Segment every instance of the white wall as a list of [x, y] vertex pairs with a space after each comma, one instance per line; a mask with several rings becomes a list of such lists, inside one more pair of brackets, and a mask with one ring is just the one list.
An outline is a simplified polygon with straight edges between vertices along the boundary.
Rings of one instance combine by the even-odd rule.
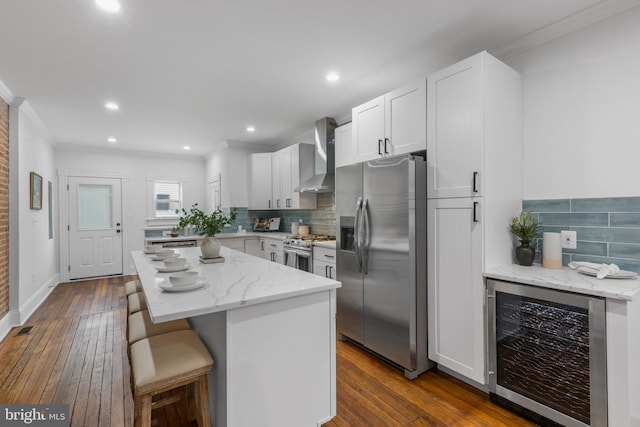
[[[122, 150], [95, 150], [78, 147], [58, 146], [55, 152], [55, 167], [73, 172], [100, 174], [114, 174], [125, 178], [126, 193], [123, 202], [126, 207], [127, 216], [123, 224], [123, 231], [129, 251], [143, 249], [144, 241], [144, 227], [147, 227], [147, 176], [185, 178], [183, 185], [183, 205], [188, 209], [192, 204], [197, 203], [201, 206], [206, 206], [206, 189], [205, 162], [202, 158], [159, 155], [129, 152]], [[124, 265], [125, 274], [133, 274], [134, 270], [129, 256], [127, 254]]]
[[513, 57], [505, 61], [522, 74], [523, 88], [523, 199], [632, 196], [640, 195], [640, 169], [637, 165], [640, 155], [640, 8], [636, 8]]
[[[57, 252], [57, 231], [55, 224], [57, 205], [54, 197], [54, 239], [49, 239], [48, 216], [48, 197], [47, 182], [51, 181], [55, 190], [56, 178], [53, 160], [54, 143], [35, 115], [30, 113], [30, 107], [26, 104], [13, 109], [12, 121], [17, 117], [18, 167], [18, 183], [17, 194], [19, 218], [11, 217], [10, 221], [18, 224], [18, 245], [12, 244], [11, 257], [18, 257], [18, 261], [11, 264], [18, 268], [18, 276], [12, 275], [18, 282], [12, 284], [11, 292], [15, 292], [16, 283], [18, 288], [17, 307], [11, 307], [12, 311], [18, 310], [19, 319], [15, 321], [22, 324], [48, 294], [51, 287], [57, 285], [59, 274]], [[30, 210], [30, 175], [32, 171], [42, 176], [43, 186], [42, 210]]]

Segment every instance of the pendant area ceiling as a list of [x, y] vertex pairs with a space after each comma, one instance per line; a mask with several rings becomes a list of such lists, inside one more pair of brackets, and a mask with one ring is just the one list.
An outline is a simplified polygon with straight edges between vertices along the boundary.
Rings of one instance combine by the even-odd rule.
[[[98, 8], [93, 0], [5, 0], [0, 8], [0, 80], [13, 95], [25, 98], [58, 144], [184, 154], [183, 145], [191, 146], [190, 155], [203, 156], [225, 140], [274, 145], [308, 132], [316, 120], [324, 116], [347, 117], [352, 107], [479, 51], [493, 49], [565, 18], [621, 0], [398, 0], [360, 0], [311, 2], [298, 0], [241, 0], [230, 2], [207, 0], [121, 0], [121, 11], [109, 15]], [[340, 74], [338, 82], [328, 82], [324, 76], [332, 70]], [[109, 100], [119, 103], [118, 111], [107, 110], [104, 106]], [[106, 142], [108, 137], [116, 137], [117, 143]], [[245, 131], [251, 124], [256, 132]]]

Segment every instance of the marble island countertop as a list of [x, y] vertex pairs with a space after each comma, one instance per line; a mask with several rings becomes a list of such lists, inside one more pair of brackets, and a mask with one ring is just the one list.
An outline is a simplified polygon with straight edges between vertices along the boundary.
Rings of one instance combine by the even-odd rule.
[[134, 263], [143, 286], [150, 315], [155, 323], [229, 310], [240, 307], [333, 289], [342, 286], [339, 282], [227, 248], [223, 246], [221, 254], [226, 260], [221, 263], [204, 264], [199, 261], [200, 248], [192, 247], [176, 249], [176, 253], [187, 259], [190, 270], [197, 271], [207, 283], [201, 288], [184, 292], [165, 292], [157, 285], [166, 284], [170, 273], [159, 273], [155, 267], [162, 267], [163, 263], [159, 261], [152, 261], [150, 256], [141, 251], [132, 252]]
[[555, 269], [550, 269], [535, 265], [528, 267], [512, 264], [490, 269], [484, 273], [484, 277], [567, 291], [621, 300], [632, 301], [640, 295], [640, 279], [613, 279], [609, 278], [601, 279], [591, 276], [582, 274], [569, 268]]

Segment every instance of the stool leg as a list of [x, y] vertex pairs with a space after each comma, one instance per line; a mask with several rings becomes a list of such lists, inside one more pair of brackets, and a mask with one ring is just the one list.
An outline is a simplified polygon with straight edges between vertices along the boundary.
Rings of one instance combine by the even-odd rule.
[[140, 397], [140, 418], [141, 422], [140, 427], [151, 427], [152, 400], [152, 394], [147, 394]]
[[208, 388], [207, 375], [205, 374], [199, 377], [196, 383], [197, 389], [196, 391], [198, 404], [198, 423], [199, 427], [211, 427], [211, 422], [210, 417], [208, 411], [208, 403], [209, 399], [208, 394]]

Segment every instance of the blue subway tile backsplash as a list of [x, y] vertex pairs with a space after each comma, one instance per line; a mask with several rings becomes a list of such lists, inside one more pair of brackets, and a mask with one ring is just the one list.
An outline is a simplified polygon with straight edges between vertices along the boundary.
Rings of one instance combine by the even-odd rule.
[[[577, 232], [577, 249], [563, 249], [563, 266], [572, 261], [582, 261], [600, 263], [615, 263], [622, 269], [640, 273], [640, 197], [617, 197], [615, 198], [595, 198], [540, 200], [522, 200], [522, 210], [531, 212], [541, 223], [541, 232], [559, 232], [563, 230], [571, 230]], [[535, 262], [541, 263], [542, 241], [541, 237], [535, 242], [537, 250]]]

